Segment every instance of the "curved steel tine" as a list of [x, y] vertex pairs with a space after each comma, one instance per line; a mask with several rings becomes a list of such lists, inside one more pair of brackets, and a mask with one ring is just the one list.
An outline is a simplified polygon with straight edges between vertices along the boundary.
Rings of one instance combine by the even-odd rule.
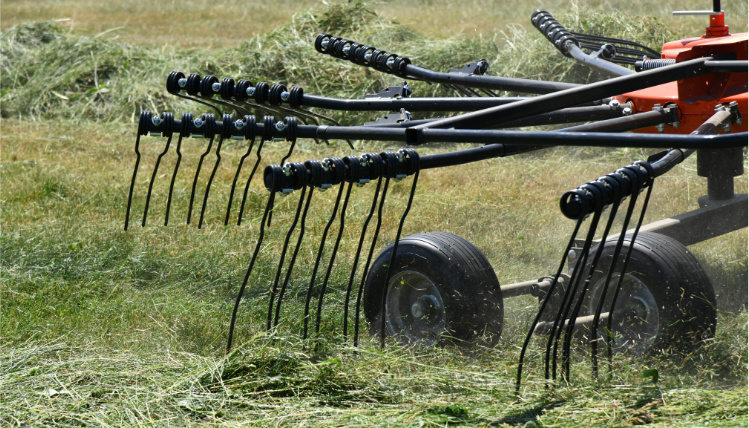
[[485, 94], [491, 97], [499, 97], [499, 95], [493, 91], [488, 89], [480, 88], [479, 90]]
[[[343, 331], [344, 339], [347, 338], [348, 317], [350, 298], [353, 286], [353, 282], [357, 271], [357, 266], [368, 226], [368, 225], [377, 207], [378, 198], [382, 182], [382, 177], [379, 177], [378, 180], [373, 197], [372, 204], [368, 214], [363, 223], [359, 241], [352, 266], [352, 270], [349, 278], [344, 305], [344, 326]], [[319, 333], [319, 326], [316, 332]], [[318, 318], [321, 316], [318, 312]]]
[[213, 180], [221, 161], [220, 151], [225, 137], [221, 135], [218, 142], [216, 150], [216, 161], [213, 168], [205, 189], [198, 225], [198, 229], [202, 228], [203, 221], [210, 190]]
[[390, 181], [390, 177], [387, 177], [385, 182], [379, 204], [376, 227], [373, 236], [368, 255], [360, 281], [355, 308], [354, 329], [354, 347], [358, 347], [358, 341], [359, 335], [361, 299], [366, 276], [369, 269], [382, 223], [382, 213]]
[[234, 329], [239, 305], [253, 268], [262, 244], [265, 232], [265, 218], [273, 206], [276, 193], [272, 191], [269, 196], [260, 226], [258, 239], [252, 257], [235, 302], [230, 323], [227, 346], [227, 355], [231, 350]]
[[246, 152], [240, 159], [232, 184], [225, 219], [224, 225], [228, 225], [232, 203], [237, 181], [242, 168], [243, 164], [245, 160], [251, 153], [255, 140], [254, 136], [253, 136]]
[[288, 229], [284, 242], [279, 262], [277, 266], [275, 278], [270, 294], [267, 321], [267, 329], [271, 330], [271, 325], [274, 303], [280, 277], [291, 236], [298, 222], [302, 209], [307, 189], [307, 186], [303, 186], [301, 191], [294, 219]]
[[[335, 203], [330, 218], [325, 227], [318, 248], [316, 259], [313, 269], [305, 301], [303, 339], [307, 339], [308, 335], [308, 328], [309, 312], [313, 289], [320, 262], [324, 251], [325, 243], [330, 228], [336, 217], [345, 185], [341, 182]], [[347, 207], [349, 195], [353, 184], [349, 182], [348, 191], [342, 208], [341, 221], [338, 235], [331, 259], [334, 260], [343, 230], [345, 211]], [[321, 296], [325, 293], [324, 283], [319, 295]], [[320, 297], [320, 306], [322, 298]]]
[[[598, 363], [597, 350], [598, 346], [597, 333], [605, 299], [608, 294], [609, 288], [609, 282], [612, 278], [616, 263], [619, 258], [620, 254], [631, 219], [638, 197], [639, 192], [632, 192], [629, 204], [616, 245], [614, 249], [611, 261], [599, 299], [599, 302], [594, 314], [593, 322], [591, 328], [591, 334], [594, 335], [591, 341], [591, 362], [593, 373], [597, 378], [598, 368]], [[610, 339], [609, 334], [605, 334], [604, 337], [607, 343], [610, 344]], [[601, 247], [605, 242], [601, 240]], [[605, 331], [611, 332], [610, 328]]]
[[[587, 275], [572, 312], [568, 318], [563, 318], [570, 321], [563, 325], [565, 331], [565, 339], [563, 349], [563, 365], [566, 379], [570, 379], [570, 354], [571, 342], [574, 331], [576, 319], [589, 290], [591, 278], [597, 266], [604, 248], [604, 244], [609, 234], [618, 210], [620, 203], [620, 199], [615, 199], [612, 204], [609, 216], [600, 239], [600, 243], [595, 253], [589, 269], [585, 268]], [[597, 367], [593, 374], [597, 377]], [[592, 340], [595, 340], [595, 331], [594, 335]]]
[[582, 257], [578, 258], [570, 283], [570, 287], [566, 291], [563, 300], [554, 322], [552, 325], [548, 343], [547, 344], [545, 365], [548, 366], [549, 360], [549, 350], [553, 347], [551, 355], [551, 359], [552, 379], [556, 381], [557, 365], [558, 345], [563, 331], [562, 324], [566, 319], [583, 275], [583, 269], [586, 264], [590, 249], [602, 212], [602, 206], [599, 206], [596, 210], [590, 225], [582, 251]]
[[563, 254], [562, 259], [550, 287], [545, 296], [527, 334], [522, 347], [519, 359], [518, 369], [516, 379], [516, 393], [518, 393], [520, 388], [525, 353], [532, 337], [544, 311], [546, 308], [555, 288], [558, 284], [567, 259], [567, 256], [572, 248], [580, 228], [586, 217], [581, 216], [577, 221], [567, 246]]
[[[265, 139], [262, 137], [256, 153], [257, 159], [254, 165], [248, 178], [244, 189], [242, 201], [240, 207], [240, 211], [238, 216], [237, 225], [241, 225], [241, 223], [245, 205], [247, 198], [250, 185], [253, 177], [262, 159], [261, 152]], [[265, 216], [263, 220], [265, 223], [267, 216]]]
[[211, 136], [207, 148], [201, 156], [198, 163], [192, 186], [187, 218], [187, 224], [190, 224], [194, 200], [197, 184], [204, 159], [210, 152], [214, 141], [215, 136]]
[[139, 150], [140, 140], [140, 133], [137, 134], [135, 146], [136, 160], [132, 176], [131, 183], [129, 191], [128, 200], [126, 211], [126, 216], [125, 220], [124, 231], [128, 229], [130, 213], [131, 211], [132, 198], [138, 169], [141, 158], [141, 154]]
[[[280, 106], [277, 106], [280, 110], [292, 116], [297, 117], [305, 125], [307, 125], [305, 118], [313, 121], [315, 125], [319, 126], [319, 123], [315, 117], [311, 115], [307, 114], [301, 109], [297, 110]], [[316, 137], [312, 139], [317, 143], [319, 143], [319, 141]]]
[[162, 159], [168, 151], [172, 140], [172, 135], [170, 134], [167, 139], [165, 146], [162, 152], [158, 155], [151, 178], [148, 189], [142, 221], [142, 227], [146, 227], [146, 222], [154, 181], [155, 181], [159, 166]]
[[[229, 107], [245, 115], [251, 114], [250, 110], [246, 106], [242, 106], [238, 104], [229, 102], [224, 100], [215, 99], [213, 96], [209, 97], [201, 96], [201, 98], [205, 100], [209, 100], [217, 104]], [[219, 116], [223, 115], [220, 112]]]
[[[289, 159], [292, 154], [296, 144], [296, 139], [291, 142], [291, 143], [290, 147], [287, 153], [281, 160], [279, 164], [280, 165], [284, 165], [287, 159]], [[268, 226], [270, 226], [272, 221], [273, 215], [273, 214], [272, 210], [268, 217], [267, 222], [268, 222]]]
[[299, 234], [297, 240], [289, 265], [287, 269], [283, 284], [279, 292], [276, 307], [274, 321], [274, 327], [278, 326], [281, 306], [283, 297], [286, 291], [295, 263], [305, 233], [306, 219], [311, 200], [314, 192], [314, 188], [312, 185], [309, 191], [300, 222]]
[[252, 103], [245, 101], [236, 101], [247, 108], [252, 108], [260, 110], [266, 113], [270, 113], [272, 115], [277, 119], [282, 118], [283, 114], [280, 111], [261, 104]]
[[381, 306], [383, 313], [380, 329], [381, 341], [381, 348], [384, 348], [385, 343], [386, 321], [385, 313], [387, 293], [387, 285], [390, 281], [390, 271], [394, 263], [399, 241], [401, 235], [404, 222], [411, 208], [417, 184], [420, 171], [416, 170], [413, 179], [411, 189], [407, 203], [399, 223], [390, 259], [386, 270], [385, 279], [385, 291], [382, 297]]
[[180, 93], [173, 93], [173, 95], [189, 100], [202, 104], [209, 107], [213, 109], [217, 112], [218, 116], [221, 116], [222, 114], [221, 110], [214, 104], [208, 102], [203, 100], [203, 99], [190, 96], [187, 96]]
[[[623, 281], [624, 275], [634, 247], [634, 243], [636, 239], [644, 219], [644, 216], [648, 206], [653, 186], [652, 180], [647, 191], [636, 227], [630, 239], [630, 246], [624, 259], [619, 278], [613, 296], [610, 308], [608, 313], [613, 314], [615, 306]], [[607, 355], [610, 367], [612, 364], [612, 352], [610, 339], [607, 335]], [[607, 323], [607, 331], [611, 332], [612, 326], [612, 316], [609, 316]], [[637, 193], [634, 191], [633, 195]]]
[[169, 190], [166, 209], [164, 226], [168, 225], [173, 192], [173, 190], [177, 174], [181, 161], [182, 156], [181, 149], [182, 138], [183, 137], [181, 132], [178, 138], [176, 149], [177, 158], [171, 180]]

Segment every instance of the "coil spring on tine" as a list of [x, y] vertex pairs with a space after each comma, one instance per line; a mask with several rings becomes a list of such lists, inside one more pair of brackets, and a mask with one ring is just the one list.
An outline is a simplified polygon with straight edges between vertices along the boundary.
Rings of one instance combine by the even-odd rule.
[[179, 85], [179, 80], [185, 78], [184, 73], [177, 71], [173, 71], [169, 73], [167, 78], [166, 87], [167, 91], [172, 94], [176, 94], [180, 92], [181, 88]]
[[245, 115], [243, 119], [244, 125], [244, 138], [247, 140], [254, 140], [256, 136], [256, 117], [253, 115]]
[[373, 54], [377, 49], [372, 46], [363, 45], [357, 49], [354, 55], [350, 56], [350, 60], [356, 64], [361, 65], [367, 65], [368, 63], [365, 57], [366, 57], [367, 53]]
[[190, 135], [190, 124], [193, 123], [193, 117], [191, 113], [183, 113], [181, 117], [181, 121], [180, 136], [183, 137], [189, 137]]
[[200, 84], [200, 93], [202, 97], [207, 98], [212, 98], [214, 94], [213, 85], [214, 83], [218, 83], [219, 81], [217, 77], [213, 75], [208, 75], [203, 77]]
[[348, 44], [353, 43], [353, 41], [346, 39], [341, 38], [329, 44], [329, 47], [328, 51], [331, 56], [338, 58], [342, 58], [346, 55], [343, 50], [344, 46]]
[[268, 115], [264, 116], [264, 117], [263, 127], [263, 131], [262, 136], [263, 140], [268, 141], [273, 139], [273, 129], [275, 117]]
[[[357, 270], [360, 256], [368, 226], [376, 210], [379, 195], [382, 183], [381, 175], [377, 182], [369, 211], [362, 225], [357, 248], [352, 265], [352, 269], [349, 278], [344, 304], [344, 318], [343, 333], [345, 339], [347, 337], [348, 327], [348, 316], [353, 284]], [[349, 171], [351, 171], [353, 165], [359, 165], [358, 173], [361, 175], [355, 180], [353, 174], [351, 177], [353, 183], [361, 180], [364, 168], [361, 164], [363, 160], [374, 165], [376, 171], [381, 171], [382, 167], [382, 158], [376, 154], [364, 154], [359, 158], [352, 156], [347, 156], [343, 159], [349, 164]], [[354, 343], [356, 344], [358, 340], [358, 328], [359, 308], [361, 297], [359, 293], [355, 306], [355, 334]], [[319, 319], [317, 325], [319, 326]]]
[[[340, 185], [333, 209], [321, 236], [320, 242], [310, 280], [305, 301], [303, 339], [308, 338], [308, 330], [310, 306], [315, 282], [323, 253], [328, 233], [335, 219], [341, 199], [343, 194], [344, 186]], [[345, 169], [345, 164], [341, 158], [329, 158], [322, 161], [327, 163], [329, 171], [333, 173], [331, 181], [333, 185], [340, 184], [343, 180]], [[345, 213], [350, 192], [351, 184], [349, 184], [347, 196], [344, 202], [341, 214], [341, 224], [330, 259], [329, 266], [331, 268], [335, 259], [345, 223]], [[327, 280], [329, 277], [329, 270], [325, 277], [325, 281], [321, 286], [318, 298], [318, 314], [322, 309], [322, 300], [326, 291]]]
[[293, 86], [289, 91], [289, 100], [288, 100], [290, 108], [297, 109], [301, 107], [301, 100], [303, 96], [303, 92], [304, 92], [302, 87]]
[[247, 93], [247, 89], [253, 86], [253, 84], [251, 81], [244, 79], [240, 79], [235, 83], [234, 90], [234, 96], [235, 100], [240, 101], [245, 101], [248, 97]]
[[292, 116], [288, 116], [290, 117], [286, 117], [285, 129], [286, 135], [286, 141], [290, 142], [295, 143], [297, 139], [298, 122], [298, 118]]
[[646, 59], [642, 61], [642, 70], [649, 70], [667, 66], [672, 65], [676, 63], [676, 59]]
[[407, 65], [411, 64], [410, 58], [402, 56], [396, 56], [393, 66], [393, 73], [399, 76], [403, 77], [407, 76], [405, 69]]
[[187, 78], [185, 89], [189, 95], [194, 96], [199, 95], [200, 91], [200, 86], [201, 78], [200, 74], [191, 73]]
[[270, 85], [266, 82], [258, 82], [255, 86], [255, 90], [254, 97], [255, 101], [259, 104], [263, 104], [268, 98]]
[[234, 79], [228, 77], [222, 78], [219, 94], [223, 100], [232, 100], [234, 93], [234, 88], [235, 84]]
[[320, 33], [316, 38], [314, 44], [316, 50], [321, 53], [326, 53], [326, 49], [323, 46], [323, 41], [325, 40], [329, 40], [334, 35], [327, 33]]
[[278, 106], [282, 104], [283, 100], [281, 98], [282, 92], [287, 92], [287, 88], [285, 85], [276, 83], [272, 85], [269, 90], [268, 95], [268, 100], [270, 104], [274, 106]]

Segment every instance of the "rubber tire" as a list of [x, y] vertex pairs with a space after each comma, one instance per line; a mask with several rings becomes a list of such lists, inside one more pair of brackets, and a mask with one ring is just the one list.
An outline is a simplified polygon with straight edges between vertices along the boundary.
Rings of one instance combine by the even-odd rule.
[[[409, 236], [400, 240], [393, 266], [389, 273], [392, 282], [403, 271], [417, 272], [430, 280], [438, 290], [444, 304], [445, 331], [440, 335], [439, 343], [450, 343], [465, 347], [479, 345], [494, 346], [500, 338], [503, 322], [503, 303], [499, 283], [494, 271], [485, 256], [470, 242], [454, 234], [443, 232], [429, 232]], [[376, 336], [380, 335], [383, 311], [382, 306], [387, 270], [393, 247], [392, 243], [377, 256], [367, 276], [363, 293], [363, 310], [371, 333]], [[403, 344], [412, 344], [412, 340], [399, 335]]]
[[[649, 348], [636, 352], [630, 352], [631, 355], [651, 354], [663, 351], [673, 351], [690, 350], [714, 336], [717, 320], [715, 294], [708, 275], [691, 252], [677, 240], [661, 234], [644, 232], [638, 234], [625, 275], [632, 277], [647, 288], [656, 302], [658, 327]], [[590, 281], [589, 300], [597, 283], [602, 284], [611, 262], [616, 244], [616, 239], [606, 241], [601, 259]], [[620, 253], [620, 261], [625, 256], [631, 243], [628, 236]], [[584, 315], [593, 313], [595, 309], [589, 301]], [[617, 300], [618, 307], [627, 296], [620, 294]], [[612, 278], [609, 295], [617, 283]], [[605, 304], [602, 313], [609, 310]], [[595, 247], [591, 252], [591, 257], [596, 252]], [[613, 318], [616, 324], [616, 310]], [[617, 265], [620, 272], [621, 261]]]

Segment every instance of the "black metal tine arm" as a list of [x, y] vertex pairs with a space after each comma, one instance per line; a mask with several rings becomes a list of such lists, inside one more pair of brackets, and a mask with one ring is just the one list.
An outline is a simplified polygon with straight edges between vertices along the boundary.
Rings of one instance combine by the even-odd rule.
[[181, 126], [179, 131], [179, 135], [175, 151], [177, 152], [177, 157], [170, 182], [165, 214], [164, 226], [168, 225], [170, 215], [174, 186], [182, 157], [181, 146], [183, 137], [189, 137], [188, 128], [188, 124], [192, 123], [192, 114], [188, 113], [183, 113]]
[[[265, 142], [272, 139], [272, 136], [270, 132], [270, 126], [274, 120], [273, 116], [264, 116], [263, 127], [260, 134], [261, 136], [261, 140], [256, 153], [256, 161], [247, 180], [244, 188], [243, 195], [238, 216], [237, 225], [241, 225], [241, 223], [250, 186], [253, 178], [261, 162], [262, 158], [261, 151]], [[270, 218], [270, 212], [267, 218]]]
[[322, 189], [325, 170], [323, 168], [322, 163], [316, 160], [309, 160], [304, 163], [305, 169], [310, 173], [308, 178], [309, 192], [300, 223], [299, 232], [297, 242], [288, 267], [285, 278], [279, 293], [276, 307], [273, 325], [275, 327], [278, 325], [282, 301], [284, 295], [290, 279], [295, 263], [305, 232], [306, 217], [311, 199], [315, 189]]
[[[414, 149], [401, 149], [396, 156], [397, 162], [405, 162], [407, 157], [410, 161], [409, 164], [409, 170], [403, 175], [392, 177], [397, 180], [402, 179], [404, 175], [413, 175], [412, 185], [407, 203], [398, 225], [398, 227], [394, 241], [393, 248], [385, 275], [385, 284], [390, 284], [390, 272], [394, 263], [402, 230], [407, 216], [411, 208], [418, 181], [419, 173], [419, 155]], [[386, 335], [386, 327], [385, 316], [383, 316], [381, 322], [380, 329], [381, 347], [384, 347]], [[382, 296], [381, 307], [385, 309], [387, 298], [387, 291]], [[388, 172], [397, 173], [390, 168]]]
[[237, 182], [245, 160], [251, 154], [255, 141], [255, 133], [256, 129], [255, 122], [256, 120], [254, 115], [247, 115], [241, 120], [235, 121], [235, 127], [239, 127], [242, 129], [246, 130], [245, 139], [249, 141], [246, 153], [240, 158], [232, 183], [225, 218], [224, 225], [228, 225], [235, 191]]
[[231, 350], [233, 335], [236, 319], [240, 302], [247, 285], [256, 261], [264, 239], [266, 219], [270, 211], [273, 207], [277, 191], [288, 185], [288, 179], [285, 175], [281, 167], [277, 165], [269, 165], [266, 169], [264, 176], [264, 180], [270, 192], [261, 222], [257, 241], [242, 283], [233, 308], [228, 335], [227, 350], [228, 354]]
[[571, 308], [584, 273], [583, 270], [586, 264], [598, 224], [602, 215], [604, 205], [601, 191], [603, 186], [596, 182], [591, 182], [586, 190], [593, 201], [593, 217], [589, 226], [584, 245], [581, 251], [582, 254], [576, 262], [574, 271], [570, 281], [570, 285], [566, 288], [562, 302], [555, 316], [547, 342], [545, 356], [545, 378], [549, 380], [548, 373], [548, 367], [551, 367], [551, 380], [555, 381], [557, 378], [557, 365], [558, 347], [562, 332], [567, 334], [567, 330], [563, 328], [568, 318]]
[[[305, 300], [303, 339], [307, 339], [308, 335], [309, 316], [310, 306], [317, 274], [324, 250], [329, 231], [337, 215], [344, 189], [345, 162], [341, 159], [336, 157], [324, 159], [321, 164], [324, 172], [332, 172], [330, 180], [320, 179], [319, 190], [324, 191], [333, 186], [335, 181], [339, 188], [330, 217], [323, 230], [317, 252]], [[343, 230], [345, 212], [350, 194], [351, 187], [349, 184], [342, 211], [341, 220], [338, 237], [333, 254], [337, 251], [338, 244]], [[320, 293], [324, 294], [325, 290], [321, 288]], [[306, 164], [313, 161], [307, 161], [304, 165], [310, 166]]]
[[[343, 159], [348, 161], [352, 181], [356, 181], [358, 185], [363, 186], [371, 180], [362, 170], [367, 169], [372, 170], [378, 178], [372, 199], [371, 205], [367, 215], [361, 227], [361, 231], [357, 247], [352, 264], [351, 273], [349, 277], [346, 294], [344, 302], [344, 318], [343, 335], [345, 340], [347, 338], [348, 328], [348, 317], [350, 300], [353, 289], [353, 284], [356, 274], [360, 256], [368, 226], [376, 210], [382, 182], [382, 177], [383, 163], [379, 155], [372, 153], [363, 155], [361, 158], [351, 157], [347, 157]], [[318, 311], [318, 319], [321, 315]]]
[[148, 131], [147, 122], [153, 120], [150, 111], [145, 110], [140, 112], [139, 123], [134, 150], [136, 154], [136, 160], [131, 180], [131, 183], [128, 196], [128, 201], [126, 209], [126, 215], [125, 219], [124, 230], [128, 230], [132, 202], [132, 198], [141, 157], [140, 148], [140, 137], [143, 135], [147, 135]]
[[524, 365], [524, 360], [527, 349], [531, 339], [536, 332], [536, 329], [546, 308], [560, 283], [560, 279], [567, 259], [566, 255], [568, 254], [574, 244], [580, 228], [586, 217], [582, 216], [578, 218], [565, 251], [555, 275], [554, 276], [549, 288], [546, 292], [538, 311], [524, 340], [518, 362], [518, 367], [516, 379], [516, 393], [519, 393]]
[[[167, 153], [169, 149], [173, 135], [172, 130], [173, 126], [165, 126], [163, 136], [167, 137], [167, 141], [164, 148], [157, 158], [152, 174], [147, 194], [142, 222], [142, 227], [145, 227], [153, 186], [157, 176], [159, 166], [162, 159]], [[165, 112], [160, 116], [154, 116], [154, 118], [158, 118], [159, 121], [168, 121], [172, 122], [174, 118], [172, 113]]]
[[[594, 313], [594, 317], [591, 328], [591, 366], [594, 377], [598, 377], [598, 329], [604, 303], [608, 293], [609, 284], [615, 269], [615, 262], [619, 257], [631, 219], [633, 213], [638, 200], [639, 192], [632, 192], [628, 206], [612, 257], [612, 261], [608, 269], [604, 283], [603, 288], [600, 293], [599, 302]], [[623, 168], [610, 175], [620, 179], [624, 182], [622, 186], [630, 186], [628, 185], [643, 187], [639, 179], [643, 176], [637, 174], [630, 168]], [[611, 339], [607, 329], [604, 337], [607, 342]], [[613, 312], [609, 312], [610, 318]], [[599, 245], [603, 249], [603, 244]], [[601, 243], [605, 240], [601, 239]]]
[[382, 189], [377, 212], [377, 219], [373, 233], [367, 258], [364, 265], [360, 279], [355, 306], [354, 323], [354, 332], [353, 343], [354, 347], [358, 347], [360, 326], [360, 316], [363, 292], [366, 276], [369, 270], [382, 224], [384, 206], [391, 179], [392, 172], [395, 164], [395, 155], [391, 152], [383, 152], [388, 154], [382, 157], [387, 162], [385, 166], [387, 173], [385, 177], [385, 182]]
[[353, 62], [358, 65], [370, 67], [382, 72], [399, 76], [405, 78], [414, 78], [435, 83], [457, 84], [468, 87], [527, 93], [547, 93], [578, 86], [570, 83], [549, 82], [526, 79], [495, 77], [477, 74], [451, 73], [439, 72], [413, 65], [408, 57], [402, 56], [334, 36], [328, 33], [322, 33], [315, 39], [315, 47], [318, 52]]
[[216, 154], [216, 160], [210, 176], [205, 188], [201, 210], [198, 225], [198, 229], [202, 228], [203, 221], [206, 208], [212, 183], [221, 161], [221, 153], [220, 153], [222, 145], [225, 139], [231, 137], [229, 131], [235, 124], [231, 114], [224, 114], [222, 118], [223, 122], [222, 132], [217, 143]]
[[249, 101], [250, 100], [255, 101], [255, 99], [262, 99], [258, 92], [256, 96], [256, 88], [251, 80], [243, 79], [239, 79], [236, 83], [234, 87], [233, 95], [230, 96], [233, 101], [247, 109], [251, 108], [259, 110], [278, 118], [283, 116], [280, 111], [258, 103]]
[[[565, 317], [564, 320], [569, 320], [561, 326], [565, 331], [565, 340], [563, 346], [563, 366], [566, 379], [570, 379], [570, 355], [571, 343], [577, 317], [587, 296], [593, 274], [597, 267], [604, 249], [604, 245], [599, 245], [588, 268], [584, 268], [583, 274], [577, 279], [580, 281], [584, 280], [581, 290], [575, 294], [576, 298], [575, 305], [569, 317]], [[602, 242], [606, 241], [612, 226], [622, 199], [624, 179], [614, 174], [599, 178], [598, 182], [609, 189], [608, 193], [612, 199], [603, 202], [611, 205], [608, 218], [600, 238]], [[591, 340], [595, 340], [595, 330], [593, 336]], [[593, 371], [596, 376], [598, 371]]]
[[[270, 293], [267, 321], [267, 329], [270, 330], [272, 321], [272, 313], [280, 279], [289, 243], [300, 217], [304, 203], [307, 190], [306, 183], [307, 176], [303, 165], [299, 163], [285, 164], [283, 168], [284, 175], [289, 176], [294, 176], [295, 182], [300, 181], [305, 181], [300, 184], [301, 191], [294, 218], [287, 231], [276, 270], [274, 281]], [[292, 188], [286, 188], [279, 191], [282, 195], [291, 193]]]
[[203, 134], [206, 138], [210, 139], [205, 151], [200, 156], [194, 177], [192, 187], [186, 223], [190, 225], [192, 215], [195, 196], [200, 173], [204, 159], [210, 152], [212, 148], [214, 140], [216, 127], [214, 126], [215, 118], [213, 114], [208, 113], [201, 115], [201, 117], [194, 119], [193, 123], [196, 128], [201, 128], [205, 126], [205, 130]]
[[[314, 193], [314, 187], [309, 188], [303, 211], [301, 217], [297, 241], [289, 263], [283, 283], [278, 293], [278, 297], [276, 305], [273, 325], [275, 328], [278, 324], [282, 301], [288, 285], [296, 260], [300, 248], [305, 234], [307, 213]], [[273, 309], [271, 306], [269, 309], [269, 315], [272, 315]], [[274, 297], [271, 294], [271, 303]], [[275, 291], [276, 284], [274, 284], [274, 289]]]

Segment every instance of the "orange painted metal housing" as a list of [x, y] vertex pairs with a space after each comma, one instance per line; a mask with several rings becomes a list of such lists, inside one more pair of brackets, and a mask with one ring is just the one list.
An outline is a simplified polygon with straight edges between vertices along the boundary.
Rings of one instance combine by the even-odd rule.
[[[733, 124], [730, 132], [746, 132], [749, 119], [747, 115], [747, 73], [709, 73], [702, 75], [625, 94], [615, 97], [621, 103], [628, 102], [633, 103], [633, 113], [651, 111], [656, 104], [678, 106], [680, 121], [678, 128], [666, 126], [664, 132], [675, 134], [688, 134], [692, 132], [712, 115], [716, 105], [736, 101], [743, 119], [742, 125]], [[720, 34], [720, 25], [707, 26], [707, 34], [701, 37], [670, 42], [663, 45], [662, 59], [675, 59], [677, 63], [691, 59], [714, 56], [730, 53], [736, 54], [734, 60], [747, 60], [748, 45], [746, 32], [734, 35], [716, 36], [710, 34]], [[636, 131], [651, 133], [659, 132], [653, 127]], [[722, 14], [717, 18], [711, 17], [711, 24], [716, 23], [716, 19], [722, 18]]]

